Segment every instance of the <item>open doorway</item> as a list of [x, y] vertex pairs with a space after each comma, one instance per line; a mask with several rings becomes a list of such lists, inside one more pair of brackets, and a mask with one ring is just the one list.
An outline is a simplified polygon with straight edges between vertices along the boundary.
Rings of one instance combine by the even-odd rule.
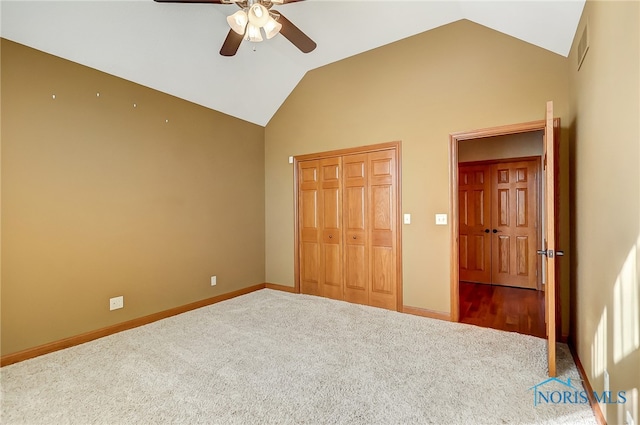
[[541, 247], [543, 214], [541, 193], [542, 159], [544, 148], [544, 133], [541, 129], [519, 133], [493, 136], [459, 141], [458, 146], [458, 212], [459, 258], [458, 264], [459, 286], [458, 290], [460, 322], [541, 337], [546, 337], [542, 264], [535, 252]]
[[542, 263], [536, 254], [543, 236], [542, 231], [543, 212], [541, 191], [542, 159], [544, 148], [544, 133], [541, 129], [526, 132], [464, 140], [458, 143], [458, 209], [459, 258], [458, 265], [459, 287], [458, 291], [460, 322], [536, 336], [542, 338], [546, 336], [545, 322]]
[[[546, 337], [545, 310], [545, 263], [535, 252], [544, 248], [544, 236], [546, 207], [544, 203], [544, 149], [545, 121], [537, 121], [468, 132], [451, 134], [451, 143], [452, 193], [452, 245], [452, 264], [451, 307], [453, 320], [541, 337]], [[532, 234], [515, 233], [504, 227], [505, 221], [517, 227], [534, 229]], [[511, 188], [500, 186], [501, 182], [511, 184]], [[510, 200], [512, 205], [498, 205]]]

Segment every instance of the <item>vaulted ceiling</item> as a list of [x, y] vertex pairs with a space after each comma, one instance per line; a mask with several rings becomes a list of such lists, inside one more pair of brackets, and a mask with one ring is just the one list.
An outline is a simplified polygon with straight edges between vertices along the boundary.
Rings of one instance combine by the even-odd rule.
[[260, 125], [265, 126], [308, 70], [462, 19], [467, 19], [567, 57], [584, 5], [584, 0], [485, 1], [481, 0], [414, 1], [338, 0], [309, 0], [274, 7], [314, 40], [319, 47], [309, 54], [302, 53], [280, 35], [260, 43], [243, 42], [235, 57], [222, 57], [218, 52], [229, 29], [225, 17], [239, 9], [235, 5], [158, 3], [151, 0], [119, 1], [61, 1], [1, 0], [0, 5], [0, 35], [5, 38], [126, 79]]

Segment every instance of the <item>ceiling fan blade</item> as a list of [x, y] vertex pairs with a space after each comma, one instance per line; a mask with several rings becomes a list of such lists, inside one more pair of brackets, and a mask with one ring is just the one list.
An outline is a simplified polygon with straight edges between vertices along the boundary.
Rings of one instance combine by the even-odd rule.
[[221, 48], [220, 53], [223, 56], [234, 56], [236, 53], [244, 37], [243, 35], [237, 34], [234, 30], [230, 30]]
[[219, 4], [230, 4], [235, 3], [235, 1], [227, 0], [154, 0], [154, 1], [162, 3], [198, 3]]
[[280, 33], [299, 49], [304, 53], [308, 53], [314, 50], [317, 46], [317, 44], [278, 11], [280, 16], [278, 21], [282, 26]]

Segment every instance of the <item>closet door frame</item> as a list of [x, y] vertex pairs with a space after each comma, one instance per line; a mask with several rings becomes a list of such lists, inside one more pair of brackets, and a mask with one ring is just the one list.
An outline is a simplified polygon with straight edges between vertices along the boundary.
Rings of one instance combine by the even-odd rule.
[[402, 258], [402, 230], [401, 197], [402, 193], [401, 142], [399, 141], [389, 142], [364, 146], [317, 153], [294, 156], [293, 171], [294, 193], [294, 292], [300, 294], [300, 242], [299, 213], [298, 209], [299, 203], [299, 178], [298, 174], [299, 162], [304, 161], [318, 160], [335, 157], [341, 157], [346, 155], [363, 154], [388, 150], [395, 150], [396, 172], [396, 224], [395, 232], [396, 254], [396, 311], [403, 311]]

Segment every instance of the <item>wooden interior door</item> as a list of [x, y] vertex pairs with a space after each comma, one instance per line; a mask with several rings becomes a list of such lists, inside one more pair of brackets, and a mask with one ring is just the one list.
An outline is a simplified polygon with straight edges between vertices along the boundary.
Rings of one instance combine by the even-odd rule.
[[519, 287], [531, 289], [537, 289], [537, 279], [536, 275], [537, 265], [536, 253], [538, 236], [537, 202], [537, 178], [539, 162], [533, 160], [529, 161], [497, 163], [491, 166], [492, 196], [492, 230], [491, 280], [493, 284]]
[[556, 236], [556, 204], [557, 200], [556, 196], [557, 178], [556, 170], [557, 158], [556, 142], [554, 134], [553, 101], [548, 101], [546, 107], [544, 142], [544, 172], [545, 176], [544, 197], [546, 211], [545, 230], [544, 228], [546, 250], [538, 252], [545, 256], [546, 266], [545, 301], [546, 317], [548, 364], [548, 372], [550, 377], [556, 376], [556, 261], [557, 257]]
[[491, 179], [490, 168], [485, 165], [461, 165], [459, 169], [459, 187], [458, 191], [459, 201], [459, 277], [460, 281], [491, 284]]
[[368, 220], [367, 212], [369, 200], [368, 191], [368, 177], [367, 154], [355, 154], [343, 156], [343, 208], [345, 243], [344, 257], [345, 259], [344, 300], [355, 303], [364, 304], [369, 304], [369, 293], [368, 289], [369, 273], [368, 261], [369, 255], [369, 247], [367, 241], [366, 221]]
[[320, 239], [321, 219], [319, 206], [320, 188], [319, 175], [320, 161], [303, 161], [298, 163], [298, 218], [299, 234], [300, 290], [302, 294], [321, 295], [320, 280], [321, 267], [320, 246]]
[[369, 305], [393, 310], [397, 308], [396, 301], [397, 293], [396, 272], [397, 268], [396, 255], [396, 201], [397, 197], [396, 190], [396, 150], [386, 150], [368, 154], [369, 178], [369, 198], [368, 219], [370, 232], [369, 236], [370, 252], [369, 274], [370, 286]]
[[341, 157], [322, 159], [319, 165], [321, 191], [319, 195], [319, 205], [321, 209], [321, 242], [320, 246], [321, 258], [321, 273], [319, 277], [320, 294], [326, 297], [341, 300], [343, 299], [342, 260], [342, 196], [341, 173]]

